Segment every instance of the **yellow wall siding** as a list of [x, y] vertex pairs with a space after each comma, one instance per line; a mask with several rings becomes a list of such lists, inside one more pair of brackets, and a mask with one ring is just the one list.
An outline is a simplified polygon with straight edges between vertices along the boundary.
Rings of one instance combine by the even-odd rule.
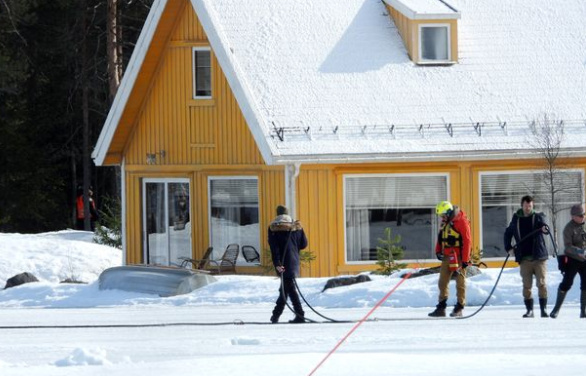
[[261, 255], [263, 265], [272, 265], [265, 250], [269, 250], [268, 243], [268, 227], [270, 223], [276, 215], [276, 206], [285, 204], [284, 168], [277, 165], [275, 169], [264, 171], [259, 177], [259, 203], [260, 211], [259, 215], [260, 229], [261, 250], [258, 250]]
[[[302, 165], [297, 182], [297, 217], [301, 220], [309, 240], [309, 249], [318, 257], [309, 268], [302, 268], [301, 276], [329, 276], [375, 270], [377, 265], [347, 264], [345, 260], [345, 238], [343, 176], [351, 174], [381, 174], [436, 173], [449, 174], [450, 200], [464, 209], [470, 218], [473, 236], [472, 243], [475, 251], [480, 248], [481, 216], [479, 190], [479, 173], [489, 171], [524, 171], [541, 168], [539, 160], [512, 160], [508, 161], [492, 161], [449, 163], [412, 163], [336, 165]], [[243, 168], [236, 166], [185, 166], [183, 173], [170, 166], [168, 171], [153, 171], [153, 166], [135, 167], [126, 173], [127, 211], [127, 259], [129, 263], [143, 262], [141, 230], [142, 226], [141, 207], [142, 177], [189, 177], [191, 182], [193, 243], [193, 256], [197, 258], [202, 256], [209, 243], [208, 177], [213, 176], [258, 176], [260, 235], [261, 247], [258, 251], [263, 255], [263, 265], [270, 265], [263, 250], [268, 249], [266, 229], [275, 215], [276, 205], [285, 203], [284, 166], [268, 166], [258, 167], [250, 165]], [[586, 170], [586, 160], [561, 161], [559, 167]], [[239, 272], [257, 274], [265, 272], [262, 268], [238, 267]], [[438, 263], [432, 262], [410, 266], [415, 267], [433, 266]], [[489, 266], [498, 266], [501, 262], [489, 262]]]
[[142, 192], [141, 181], [139, 177], [131, 173], [125, 173], [126, 185], [126, 235], [127, 233], [126, 242], [126, 260], [127, 264], [136, 264], [144, 262], [142, 255], [142, 237], [141, 208], [142, 204], [141, 202]]
[[309, 241], [309, 248], [317, 258], [311, 264], [311, 268], [302, 268], [301, 272], [302, 276], [326, 276], [337, 275], [340, 261], [339, 254], [339, 249], [344, 247], [338, 243], [338, 229], [341, 229], [339, 219], [340, 207], [338, 203], [338, 186], [332, 166], [302, 166], [298, 177], [297, 196], [297, 209], [298, 217], [301, 221]]
[[401, 36], [410, 57], [413, 61], [414, 58], [412, 50], [413, 46], [412, 25], [412, 21], [392, 7], [385, 3], [386, 8], [394, 22]]
[[192, 48], [196, 46], [210, 46], [193, 10], [189, 4], [182, 14], [161, 59], [154, 78], [146, 95], [146, 100], [129, 139], [125, 152], [127, 165], [147, 165], [147, 154], [156, 154], [156, 165], [180, 165], [265, 164], [229, 85], [212, 50], [212, 99], [193, 99]]
[[190, 40], [207, 41], [207, 36], [204, 31], [202, 26], [198, 19], [196, 14], [193, 9], [189, 1], [185, 1], [184, 8], [182, 12], [182, 16], [177, 25], [174, 33], [171, 38], [172, 41], [185, 41]]

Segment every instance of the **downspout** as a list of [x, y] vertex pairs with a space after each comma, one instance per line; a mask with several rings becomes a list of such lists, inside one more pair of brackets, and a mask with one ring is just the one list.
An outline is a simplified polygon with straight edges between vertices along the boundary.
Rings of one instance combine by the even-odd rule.
[[296, 200], [296, 183], [300, 170], [301, 163], [294, 163], [285, 165], [285, 205], [288, 207], [290, 216], [294, 219], [297, 219]]

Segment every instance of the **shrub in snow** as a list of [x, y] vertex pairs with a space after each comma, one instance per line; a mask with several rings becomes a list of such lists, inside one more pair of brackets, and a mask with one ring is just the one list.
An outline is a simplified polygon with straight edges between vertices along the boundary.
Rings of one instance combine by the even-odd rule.
[[104, 200], [103, 208], [100, 212], [100, 220], [96, 227], [96, 230], [94, 240], [96, 243], [122, 249], [121, 222], [121, 203], [119, 199], [107, 197]]

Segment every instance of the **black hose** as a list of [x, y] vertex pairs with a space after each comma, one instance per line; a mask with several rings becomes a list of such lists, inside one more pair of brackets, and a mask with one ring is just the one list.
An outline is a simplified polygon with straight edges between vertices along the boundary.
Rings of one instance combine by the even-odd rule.
[[[486, 300], [482, 304], [476, 311], [469, 315], [455, 318], [459, 319], [466, 319], [470, 318], [474, 316], [482, 310], [486, 305], [492, 296], [500, 280], [500, 279], [510, 255], [507, 250], [507, 255], [504, 261], [495, 283]], [[523, 242], [542, 230], [541, 228], [534, 230], [528, 234], [517, 243], [513, 247], [513, 249], [517, 248]], [[547, 233], [552, 241], [554, 249], [554, 255], [558, 256], [557, 255], [557, 249], [556, 244], [552, 236], [547, 225]]]

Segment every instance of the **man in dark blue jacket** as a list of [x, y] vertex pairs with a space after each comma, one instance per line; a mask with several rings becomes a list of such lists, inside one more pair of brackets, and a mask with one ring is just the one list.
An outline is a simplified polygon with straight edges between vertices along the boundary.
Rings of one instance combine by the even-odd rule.
[[517, 246], [514, 250], [515, 261], [520, 264], [520, 274], [522, 278], [524, 302], [527, 310], [523, 317], [534, 317], [533, 311], [534, 301], [532, 297], [532, 292], [533, 276], [535, 275], [541, 313], [541, 317], [549, 317], [546, 311], [547, 301], [548, 295], [547, 291], [546, 278], [547, 268], [546, 264], [549, 254], [545, 243], [544, 234], [548, 233], [548, 230], [543, 213], [536, 213], [534, 210], [534, 199], [530, 196], [524, 196], [521, 201], [522, 208], [516, 212], [505, 232], [504, 237], [504, 245], [509, 254], [513, 255], [512, 239], [514, 238]]
[[305, 249], [308, 243], [306, 236], [298, 220], [294, 222], [288, 214], [288, 209], [280, 204], [277, 208], [277, 217], [271, 222], [268, 232], [268, 241], [271, 251], [273, 263], [278, 274], [282, 276], [282, 284], [279, 291], [279, 298], [278, 298], [270, 320], [273, 323], [277, 323], [283, 311], [288, 297], [291, 301], [295, 312], [295, 318], [289, 322], [294, 323], [301, 323], [305, 322], [304, 313], [296, 290], [294, 281], [295, 277], [299, 275], [299, 256], [300, 250]]

